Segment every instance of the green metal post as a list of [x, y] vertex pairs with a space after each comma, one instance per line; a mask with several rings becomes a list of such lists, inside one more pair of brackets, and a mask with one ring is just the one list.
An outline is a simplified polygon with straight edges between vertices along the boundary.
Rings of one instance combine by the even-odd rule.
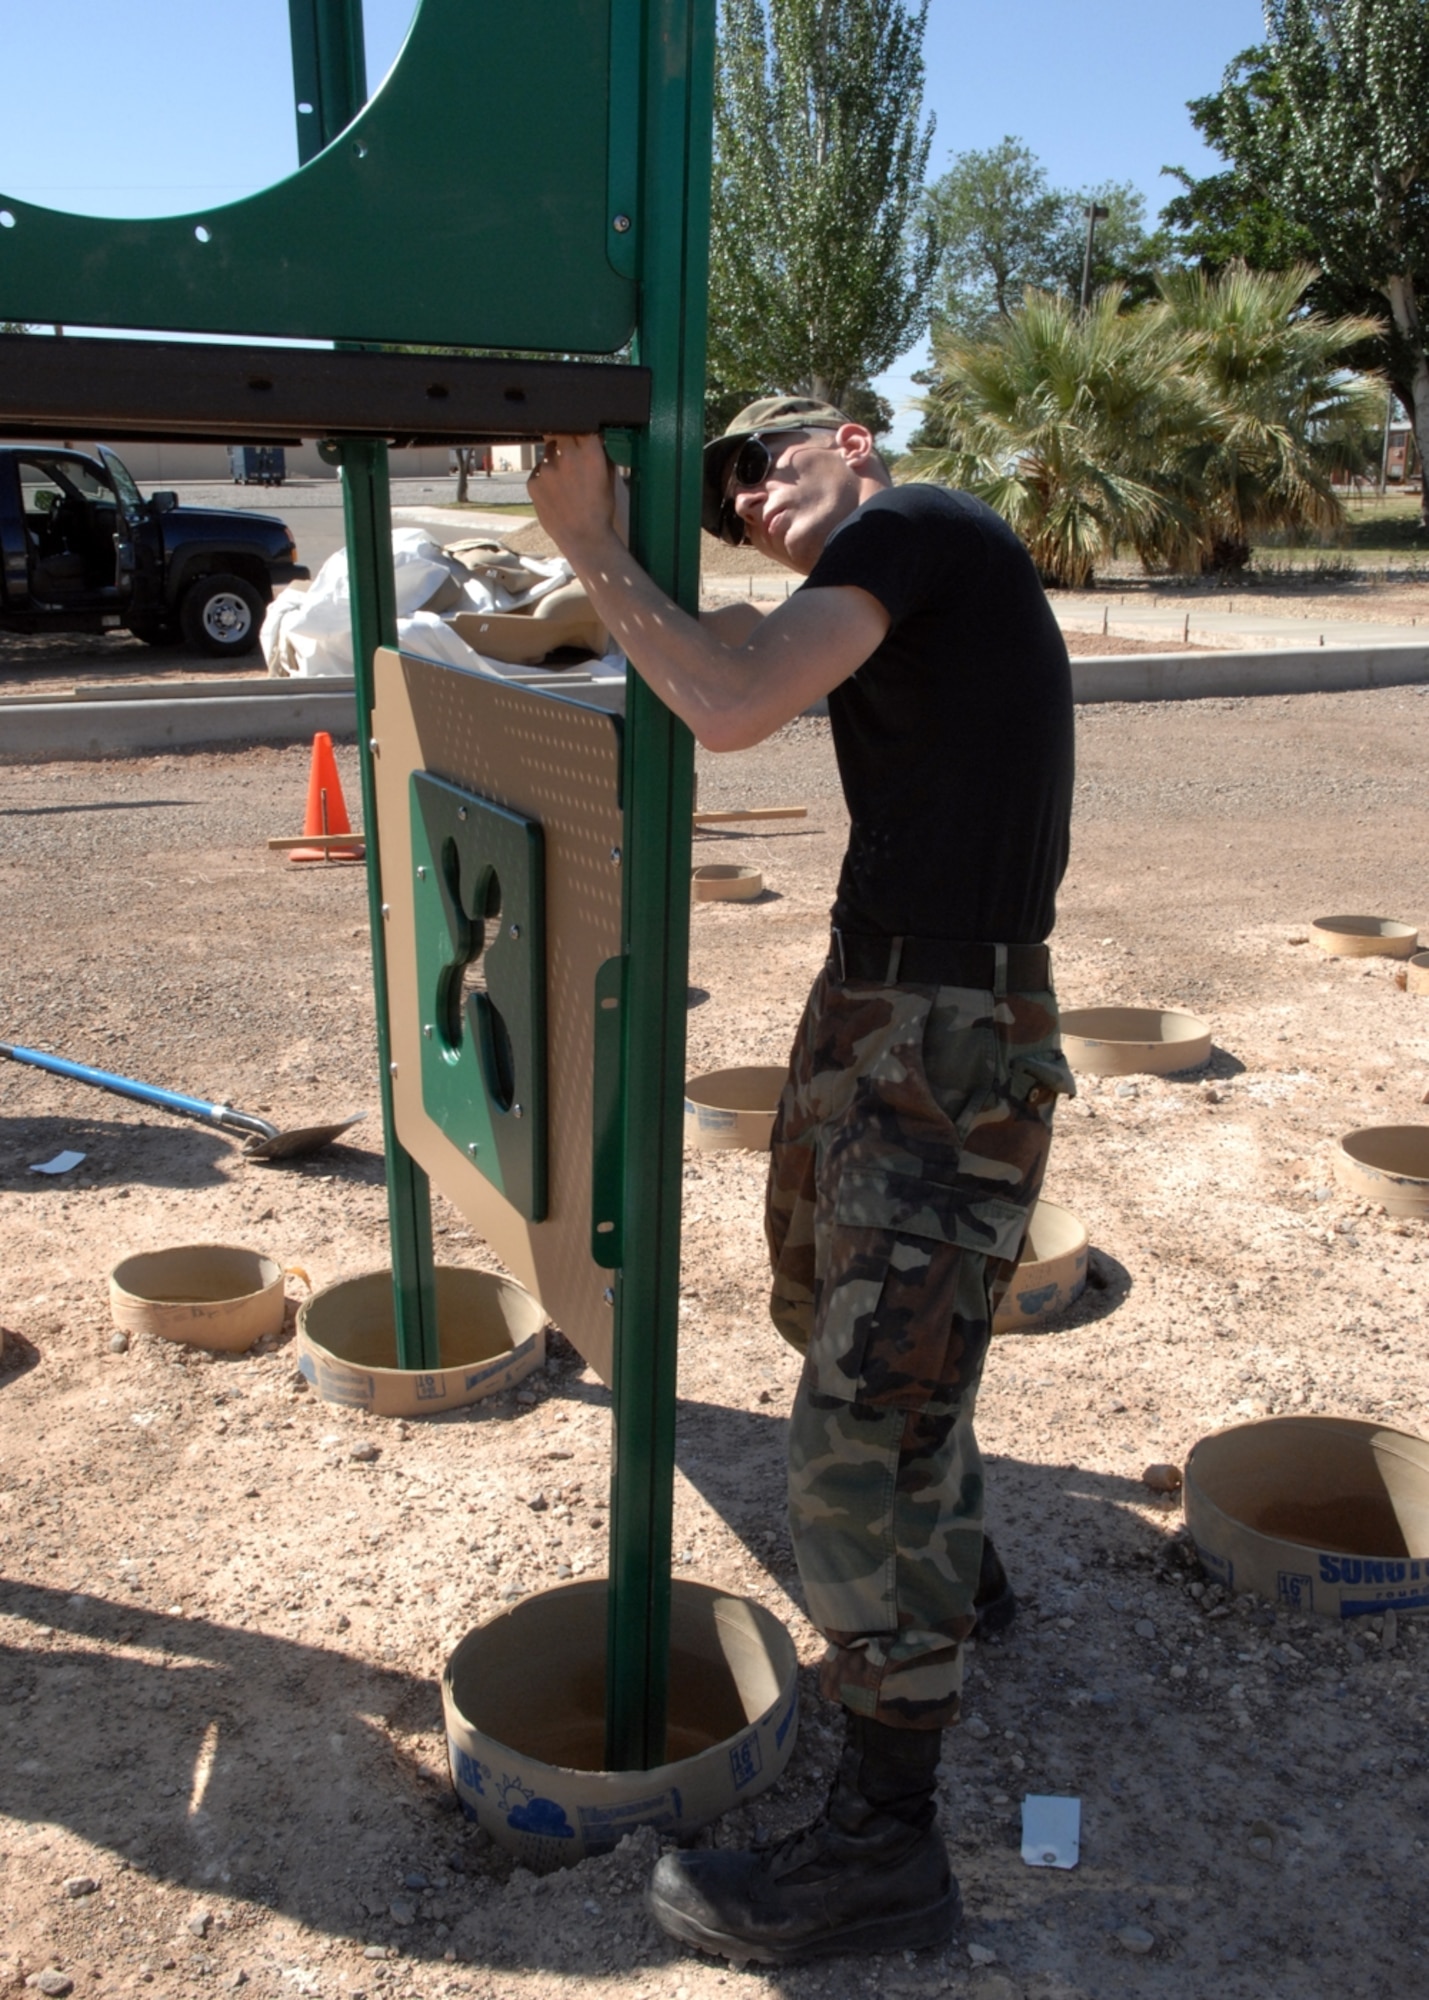
[[388, 986], [372, 744], [374, 693], [373, 656], [377, 647], [396, 643], [395, 593], [392, 567], [387, 448], [385, 440], [346, 440], [337, 448], [342, 477], [350, 583], [360, 767], [383, 1121], [386, 1138], [386, 1171], [394, 1292], [398, 1366], [429, 1371], [439, 1364], [429, 1178], [396, 1138], [392, 1084], [393, 1072], [388, 1025]]
[[[607, 1673], [607, 1766], [645, 1769], [664, 1760], [668, 1698], [673, 1494], [693, 752], [691, 735], [633, 674], [627, 696], [624, 945], [630, 961], [624, 1022], [625, 1169], [623, 1266], [615, 1282], [614, 1406]], [[692, 613], [698, 609], [699, 463], [702, 429], [714, 24], [713, 0], [646, 0], [642, 54], [640, 198], [636, 216], [641, 293], [638, 357], [654, 374], [654, 418], [636, 441], [631, 536], [633, 553], [675, 600]]]
[[[388, 1015], [388, 989], [372, 750], [375, 649], [396, 643], [395, 593], [391, 555], [391, 522], [386, 441], [379, 439], [343, 440], [335, 454], [342, 476], [350, 591], [362, 798], [392, 1261], [398, 1366], [432, 1370], [439, 1365], [429, 1181], [396, 1137]], [[312, 108], [297, 113], [300, 165], [324, 148], [356, 115], [366, 98], [361, 0], [289, 0], [296, 102]]]

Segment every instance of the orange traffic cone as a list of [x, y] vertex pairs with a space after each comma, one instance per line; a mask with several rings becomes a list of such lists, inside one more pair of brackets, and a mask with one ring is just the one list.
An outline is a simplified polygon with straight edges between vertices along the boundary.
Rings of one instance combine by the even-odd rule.
[[[314, 735], [304, 827], [304, 838], [348, 834], [352, 831], [343, 796], [331, 736], [325, 731]], [[364, 860], [365, 850], [360, 843], [353, 846], [294, 847], [288, 855], [291, 863], [330, 862], [358, 862]]]

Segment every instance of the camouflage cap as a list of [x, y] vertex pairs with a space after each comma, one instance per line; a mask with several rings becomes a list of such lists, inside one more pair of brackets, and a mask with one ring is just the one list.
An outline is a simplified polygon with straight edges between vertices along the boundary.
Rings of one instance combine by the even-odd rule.
[[810, 429], [836, 430], [849, 421], [845, 414], [827, 402], [805, 397], [786, 395], [760, 398], [736, 414], [724, 433], [704, 447], [703, 459], [702, 524], [706, 531], [739, 547], [744, 541], [743, 524], [727, 508], [724, 491], [725, 476], [731, 459], [747, 439], [757, 434]]

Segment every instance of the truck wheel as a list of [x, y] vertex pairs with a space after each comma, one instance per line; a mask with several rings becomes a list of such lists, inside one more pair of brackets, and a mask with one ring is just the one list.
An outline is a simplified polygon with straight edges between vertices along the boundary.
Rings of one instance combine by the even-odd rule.
[[264, 600], [258, 590], [244, 578], [226, 573], [202, 577], [192, 585], [183, 599], [180, 616], [184, 637], [192, 647], [211, 655], [224, 656], [244, 653], [257, 647], [265, 608]]

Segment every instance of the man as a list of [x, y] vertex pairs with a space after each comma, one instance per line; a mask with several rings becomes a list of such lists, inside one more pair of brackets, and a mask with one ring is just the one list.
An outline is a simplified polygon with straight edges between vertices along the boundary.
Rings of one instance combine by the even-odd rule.
[[845, 1750], [824, 1816], [808, 1831], [760, 1852], [694, 1851], [664, 1857], [651, 1884], [654, 1915], [677, 1938], [733, 1958], [785, 1963], [827, 1951], [902, 1949], [944, 1942], [961, 1914], [934, 1803], [942, 1729], [958, 1719], [962, 1645], [977, 1623], [977, 1597], [1006, 1622], [1013, 1598], [982, 1533], [982, 1473], [971, 1421], [994, 1308], [1012, 1272], [1044, 1171], [1055, 1098], [1073, 1087], [1060, 1051], [1045, 941], [1067, 853], [1072, 767], [1072, 705], [1067, 653], [1026, 551], [996, 514], [968, 496], [921, 485], [893, 487], [866, 429], [812, 398], [768, 398], [747, 408], [705, 452], [704, 525], [774, 558], [807, 579], [770, 617], [736, 605], [697, 622], [673, 606], [629, 557], [612, 524], [609, 472], [597, 439], [555, 439], [530, 487], [537, 510], [634, 667], [711, 750], [753, 745], [825, 694], [852, 827], [834, 908], [830, 956], [809, 998], [775, 1125], [766, 1220], [773, 1265], [772, 1317], [806, 1359], [790, 1423], [790, 1523], [811, 1619], [829, 1643], [820, 1686], [848, 1711]]

